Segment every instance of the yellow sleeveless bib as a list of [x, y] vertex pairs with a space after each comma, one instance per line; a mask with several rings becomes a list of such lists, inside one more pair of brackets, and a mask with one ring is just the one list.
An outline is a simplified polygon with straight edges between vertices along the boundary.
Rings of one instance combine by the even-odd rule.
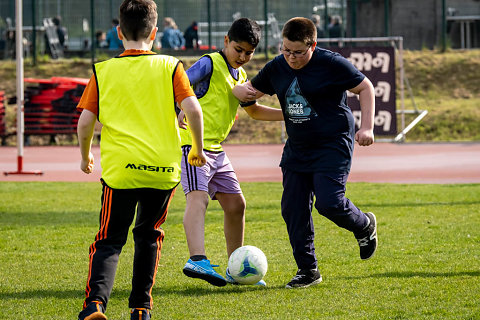
[[[234, 123], [239, 103], [239, 100], [232, 94], [232, 88], [237, 84], [245, 83], [247, 76], [243, 68], [239, 67], [239, 79], [235, 80], [231, 75], [225, 60], [221, 54], [217, 52], [210, 54], [206, 54], [212, 59], [213, 65], [213, 69], [208, 90], [206, 94], [202, 97], [199, 100], [203, 112], [204, 128], [204, 149], [211, 151], [223, 151], [221, 144], [228, 135]], [[180, 129], [182, 145], [192, 145], [192, 140], [190, 131]]]
[[93, 65], [98, 88], [99, 110], [98, 118], [103, 125], [101, 133], [101, 155], [102, 177], [110, 187], [121, 189], [144, 188], [170, 189], [176, 186], [180, 179], [180, 170], [181, 152], [179, 130], [174, 107], [173, 76], [178, 62], [176, 58], [159, 55], [140, 55], [134, 56], [118, 57]]

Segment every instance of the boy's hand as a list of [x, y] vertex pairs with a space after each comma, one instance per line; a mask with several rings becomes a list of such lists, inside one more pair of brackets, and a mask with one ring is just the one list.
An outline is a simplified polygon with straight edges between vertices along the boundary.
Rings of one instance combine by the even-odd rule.
[[94, 157], [92, 153], [90, 152], [87, 160], [81, 160], [81, 164], [80, 167], [82, 171], [88, 174], [92, 173], [94, 169]]
[[192, 146], [192, 147], [188, 155], [188, 160], [189, 164], [194, 165], [192, 166], [200, 167], [206, 164], [206, 157], [202, 149], [199, 153], [197, 149], [198, 148], [196, 148]]
[[178, 122], [179, 128], [183, 129], [187, 129], [187, 124], [184, 111], [182, 109], [178, 115]]
[[374, 143], [374, 137], [373, 130], [369, 129], [364, 129], [360, 128], [355, 135], [355, 141], [357, 141], [360, 146], [368, 146]]
[[246, 83], [240, 85], [236, 85], [232, 90], [232, 92], [235, 96], [238, 99], [242, 102], [246, 102], [256, 100], [257, 95], [258, 93], [256, 89], [251, 86], [250, 82], [246, 82]]

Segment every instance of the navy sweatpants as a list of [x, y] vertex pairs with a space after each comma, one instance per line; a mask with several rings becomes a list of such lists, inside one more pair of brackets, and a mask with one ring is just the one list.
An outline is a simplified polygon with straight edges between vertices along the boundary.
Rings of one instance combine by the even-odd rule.
[[282, 168], [284, 189], [281, 202], [282, 215], [286, 225], [295, 260], [299, 269], [312, 269], [317, 268], [317, 262], [314, 243], [314, 227], [312, 217], [312, 211], [314, 196], [316, 200], [314, 205], [318, 212], [339, 226], [355, 233], [364, 229], [367, 225], [367, 216], [345, 196], [346, 184], [349, 173], [301, 173]]
[[134, 249], [134, 255], [132, 285], [132, 289], [129, 300], [129, 308], [143, 308], [152, 309], [151, 291], [154, 283], [161, 249], [164, 237], [164, 230], [160, 227], [166, 218], [168, 206], [176, 188], [169, 190], [161, 190], [148, 188], [130, 189], [112, 189], [103, 182], [102, 207], [100, 213], [100, 227], [94, 241], [89, 250], [90, 263], [86, 289], [85, 307], [91, 301], [101, 301], [106, 308], [113, 285], [119, 256], [127, 239], [129, 228], [136, 214], [135, 224], [133, 229]]

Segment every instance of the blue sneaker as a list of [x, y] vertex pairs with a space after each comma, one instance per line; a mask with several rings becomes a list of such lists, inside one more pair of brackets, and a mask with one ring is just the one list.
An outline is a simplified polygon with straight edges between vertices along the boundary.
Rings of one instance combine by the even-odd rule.
[[213, 267], [218, 267], [218, 265], [211, 265], [209, 260], [205, 259], [198, 261], [193, 261], [189, 259], [183, 268], [183, 272], [186, 276], [194, 278], [199, 278], [204, 280], [215, 286], [225, 286], [227, 282], [224, 278], [213, 269]]
[[[225, 278], [228, 284], [229, 283], [235, 285], [240, 285], [240, 283], [236, 282], [234, 279], [230, 274], [228, 269], [227, 267], [226, 274]], [[266, 286], [266, 283], [263, 279], [261, 280], [254, 285], [261, 286]]]

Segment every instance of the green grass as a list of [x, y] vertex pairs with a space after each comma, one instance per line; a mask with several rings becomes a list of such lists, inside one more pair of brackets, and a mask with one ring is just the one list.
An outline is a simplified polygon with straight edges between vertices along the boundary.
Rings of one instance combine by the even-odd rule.
[[[283, 288], [296, 271], [280, 210], [281, 183], [243, 183], [243, 188], [247, 201], [247, 211], [245, 243], [259, 246], [269, 259], [269, 269], [265, 279], [269, 285], [265, 289], [252, 286], [231, 286], [216, 288], [202, 281], [185, 277], [181, 271], [188, 255], [181, 219], [185, 203], [181, 189], [177, 192], [164, 225], [166, 236], [154, 291], [154, 319], [457, 319], [480, 319], [480, 184], [460, 185], [418, 185], [349, 183], [347, 194], [359, 207], [377, 213], [380, 245], [375, 257], [368, 261], [360, 261], [354, 236], [315, 213], [314, 218], [319, 267], [324, 279], [320, 285], [303, 290], [288, 290]], [[97, 230], [101, 189], [99, 183], [51, 183], [1, 182], [0, 190], [0, 319], [75, 319], [81, 307], [88, 266], [88, 248]], [[133, 245], [131, 236], [121, 256], [117, 274], [107, 313], [110, 319], [128, 319], [127, 299], [129, 294]], [[206, 221], [208, 255], [224, 273], [227, 260], [223, 235], [222, 213], [217, 203], [211, 202]]]

